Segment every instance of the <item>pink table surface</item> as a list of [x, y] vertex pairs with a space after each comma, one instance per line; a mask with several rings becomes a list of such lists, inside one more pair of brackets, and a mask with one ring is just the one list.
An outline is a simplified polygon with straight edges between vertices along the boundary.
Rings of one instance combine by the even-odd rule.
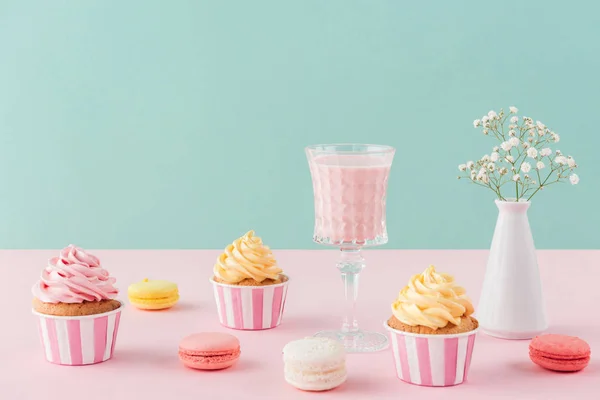
[[[310, 335], [319, 329], [338, 327], [343, 297], [339, 272], [334, 267], [337, 251], [275, 251], [280, 264], [292, 278], [282, 325], [273, 330], [249, 332], [229, 330], [219, 325], [211, 288], [208, 278], [219, 251], [128, 251], [100, 250], [94, 252], [117, 279], [124, 300], [128, 284], [146, 277], [173, 280], [180, 285], [181, 301], [176, 307], [168, 311], [146, 312], [127, 306], [123, 313], [114, 358], [102, 364], [83, 367], [56, 366], [45, 362], [39, 341], [35, 318], [30, 312], [30, 288], [48, 258], [57, 251], [0, 251], [4, 301], [0, 335], [0, 399], [78, 399], [212, 399], [249, 398], [298, 399], [323, 398], [381, 399], [414, 398], [425, 399], [438, 397], [468, 399], [497, 398], [547, 399], [560, 398], [600, 398], [600, 356], [593, 353], [590, 365], [582, 372], [571, 374], [549, 372], [532, 364], [528, 357], [528, 341], [507, 341], [479, 335], [476, 344], [468, 383], [448, 388], [427, 388], [407, 384], [396, 379], [391, 350], [368, 354], [348, 354], [348, 382], [331, 392], [311, 393], [298, 391], [284, 382], [281, 350], [288, 341]], [[432, 262], [441, 270], [454, 274], [459, 282], [466, 287], [475, 303], [479, 296], [488, 251], [417, 251], [373, 250], [365, 252], [368, 266], [362, 276], [359, 310], [360, 324], [366, 328], [382, 331], [382, 322], [389, 317], [391, 302], [412, 274], [420, 272]], [[580, 336], [588, 341], [594, 352], [600, 352], [600, 289], [600, 251], [538, 251], [550, 322], [549, 332]], [[177, 357], [177, 344], [182, 337], [197, 331], [223, 331], [235, 334], [241, 340], [242, 356], [236, 367], [216, 372], [193, 371], [182, 366]]]

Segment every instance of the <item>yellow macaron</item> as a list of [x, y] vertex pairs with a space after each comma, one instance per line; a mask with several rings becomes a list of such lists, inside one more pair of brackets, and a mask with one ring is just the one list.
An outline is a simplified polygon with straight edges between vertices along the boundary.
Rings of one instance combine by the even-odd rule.
[[139, 309], [150, 310], [158, 310], [170, 308], [176, 304], [179, 298], [178, 288], [176, 284], [165, 280], [150, 280], [146, 278], [142, 281], [130, 285], [128, 289], [128, 296], [131, 304]]

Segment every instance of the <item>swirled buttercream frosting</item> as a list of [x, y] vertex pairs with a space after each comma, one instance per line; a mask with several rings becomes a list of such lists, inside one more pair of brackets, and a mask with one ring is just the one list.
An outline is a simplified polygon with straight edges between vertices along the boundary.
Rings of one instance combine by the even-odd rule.
[[461, 318], [471, 315], [474, 311], [471, 301], [466, 295], [466, 290], [456, 284], [453, 276], [443, 273], [438, 273], [434, 266], [430, 266], [423, 273], [412, 276], [407, 286], [402, 289], [392, 305], [392, 311], [394, 316], [403, 323], [412, 326], [424, 326], [434, 329], [443, 328], [449, 323], [456, 325], [461, 325]]
[[96, 301], [113, 299], [118, 295], [118, 289], [114, 286], [116, 279], [110, 276], [108, 271], [102, 267], [98, 258], [73, 245], [69, 245], [61, 251], [59, 256], [50, 259], [47, 266], [43, 270], [39, 280], [32, 288], [33, 295], [44, 303], [81, 303], [85, 301]]
[[275, 258], [271, 250], [268, 246], [264, 245], [261, 238], [255, 235], [254, 231], [249, 231], [243, 236], [237, 239], [231, 244], [226, 247], [224, 251], [218, 258], [214, 266], [214, 273], [215, 277], [224, 282], [232, 284], [238, 283], [245, 279], [252, 279], [260, 283], [266, 279], [278, 279], [282, 271], [278, 266]]

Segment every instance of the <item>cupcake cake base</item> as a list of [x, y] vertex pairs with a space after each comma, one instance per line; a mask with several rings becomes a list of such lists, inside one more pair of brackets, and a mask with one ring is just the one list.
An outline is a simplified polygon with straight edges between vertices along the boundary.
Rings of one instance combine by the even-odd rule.
[[266, 286], [271, 285], [280, 284], [284, 282], [286, 278], [282, 277], [277, 279], [266, 279], [260, 282], [250, 278], [244, 279], [241, 281], [234, 284], [229, 283], [215, 276], [211, 279], [218, 283], [229, 285], [240, 286], [250, 286], [254, 287], [261, 286]]
[[409, 333], [431, 335], [447, 335], [458, 334], [472, 331], [478, 328], [479, 324], [477, 320], [470, 316], [462, 318], [459, 326], [453, 324], [449, 324], [442, 328], [434, 329], [424, 326], [412, 326], [405, 324], [398, 320], [395, 316], [391, 316], [387, 322], [388, 326], [393, 329]]
[[100, 314], [112, 311], [121, 307], [121, 303], [116, 300], [103, 300], [90, 302], [86, 301], [79, 303], [46, 303], [34, 297], [33, 302], [33, 308], [36, 312], [47, 315], [58, 316], [82, 316]]

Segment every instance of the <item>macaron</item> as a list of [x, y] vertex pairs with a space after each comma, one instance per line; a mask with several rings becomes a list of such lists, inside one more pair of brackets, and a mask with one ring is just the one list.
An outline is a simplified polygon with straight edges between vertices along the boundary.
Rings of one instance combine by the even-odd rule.
[[158, 310], [170, 308], [176, 304], [179, 298], [178, 288], [175, 283], [163, 280], [150, 280], [146, 278], [142, 281], [130, 285], [128, 289], [128, 296], [131, 304], [137, 308], [145, 310]]
[[301, 390], [310, 391], [323, 391], [333, 389], [337, 387], [346, 381], [347, 375], [345, 361], [345, 351], [344, 347], [341, 343], [329, 338], [310, 337], [304, 339], [293, 341], [287, 344], [283, 349], [284, 373], [285, 380], [291, 385]]
[[241, 353], [239, 340], [234, 336], [226, 333], [212, 332], [204, 332], [190, 335], [181, 340], [179, 347], [179, 358], [185, 366], [195, 369], [208, 370], [214, 370], [227, 368], [236, 363], [239, 358]]
[[545, 334], [547, 335], [536, 336], [531, 342], [529, 346], [529, 355], [531, 360], [536, 364], [544, 368], [555, 371], [570, 372], [580, 371], [586, 367], [589, 363], [591, 355], [591, 350], [589, 344], [583, 340], [577, 337], [554, 334]]

